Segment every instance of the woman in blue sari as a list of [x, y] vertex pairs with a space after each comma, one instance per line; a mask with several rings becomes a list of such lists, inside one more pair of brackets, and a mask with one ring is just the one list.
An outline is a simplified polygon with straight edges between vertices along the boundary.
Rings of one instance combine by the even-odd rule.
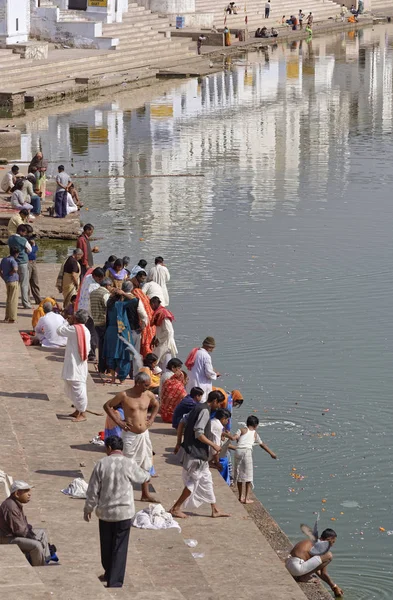
[[103, 355], [112, 378], [110, 383], [115, 383], [116, 375], [121, 384], [130, 373], [131, 359], [131, 355], [124, 342], [119, 339], [119, 334], [133, 346], [131, 329], [128, 317], [127, 310], [132, 301], [125, 296], [121, 290], [108, 300], [107, 307], [107, 317], [106, 330], [103, 348]]

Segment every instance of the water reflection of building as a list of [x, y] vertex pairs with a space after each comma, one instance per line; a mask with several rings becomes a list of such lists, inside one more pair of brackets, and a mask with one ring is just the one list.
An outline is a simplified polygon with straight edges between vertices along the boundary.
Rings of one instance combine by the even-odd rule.
[[[305, 194], [319, 202], [326, 201], [328, 185], [337, 185], [337, 193], [344, 193], [350, 161], [350, 134], [371, 128], [392, 131], [392, 50], [389, 46], [385, 27], [373, 31], [371, 29], [277, 47], [265, 52], [250, 54], [246, 63], [233, 66], [229, 70], [198, 80], [188, 81], [135, 112], [127, 109], [127, 100], [123, 97], [98, 109], [86, 108], [74, 114], [49, 117], [46, 125], [38, 131], [32, 126], [26, 134], [25, 144], [34, 150], [41, 144], [46, 155], [69, 164], [73, 158], [73, 168], [78, 174], [90, 169], [93, 175], [110, 174], [110, 179], [91, 179], [82, 182], [89, 194], [100, 209], [100, 217], [105, 218], [122, 235], [131, 235], [136, 223], [151, 240], [168, 238], [173, 226], [205, 230], [212, 225], [215, 208], [223, 206], [229, 196], [247, 198], [254, 218], [264, 218], [277, 209], [293, 212]], [[162, 177], [148, 179], [122, 178], [150, 174], [206, 174], [201, 178]]]

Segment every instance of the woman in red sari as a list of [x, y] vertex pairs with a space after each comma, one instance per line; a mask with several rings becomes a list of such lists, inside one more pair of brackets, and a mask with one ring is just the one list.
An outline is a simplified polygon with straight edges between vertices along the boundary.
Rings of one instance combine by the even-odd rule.
[[153, 315], [153, 311], [150, 305], [150, 301], [146, 294], [142, 291], [141, 287], [146, 280], [147, 276], [146, 272], [142, 268], [131, 280], [133, 286], [132, 294], [142, 302], [148, 317], [148, 323], [141, 333], [141, 342], [140, 353], [144, 359], [148, 353], [152, 353], [151, 345], [156, 332], [156, 327], [150, 325]]
[[168, 379], [163, 383], [161, 393], [160, 412], [163, 422], [168, 423], [172, 423], [172, 419], [174, 411], [177, 406], [186, 395], [187, 397], [187, 392], [185, 388], [186, 381], [185, 380], [185, 374], [181, 371], [173, 373], [173, 376]]

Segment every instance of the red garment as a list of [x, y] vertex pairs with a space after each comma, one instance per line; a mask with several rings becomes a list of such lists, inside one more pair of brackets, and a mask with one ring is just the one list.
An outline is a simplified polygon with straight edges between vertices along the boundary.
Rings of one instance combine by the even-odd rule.
[[144, 359], [147, 354], [152, 352], [151, 344], [156, 332], [156, 328], [151, 323], [153, 315], [153, 311], [150, 305], [149, 299], [145, 293], [139, 288], [134, 288], [131, 293], [142, 302], [148, 317], [148, 324], [143, 330], [141, 334], [141, 347], [140, 352]]
[[172, 419], [174, 411], [177, 406], [186, 395], [187, 397], [187, 392], [184, 386], [184, 374], [180, 371], [173, 374], [174, 375], [165, 381], [162, 386], [161, 397], [160, 412], [163, 422], [168, 423], [172, 423]]
[[164, 320], [167, 318], [172, 322], [176, 319], [175, 318], [173, 314], [166, 308], [162, 306], [159, 306], [154, 312], [153, 317], [151, 321], [151, 325], [154, 326], [161, 326]]
[[83, 234], [78, 237], [77, 242], [77, 248], [81, 249], [83, 251], [83, 255], [82, 259], [80, 259], [81, 264], [85, 265], [83, 266], [89, 267], [88, 258], [87, 237]]
[[81, 357], [82, 361], [86, 361], [88, 358], [88, 353], [87, 349], [86, 338], [83, 324], [74, 324], [74, 325], [76, 331], [78, 347], [78, 350]]
[[193, 367], [195, 363], [196, 358], [196, 354], [199, 349], [200, 348], [196, 347], [190, 352], [184, 364], [185, 364], [186, 368], [190, 371]]

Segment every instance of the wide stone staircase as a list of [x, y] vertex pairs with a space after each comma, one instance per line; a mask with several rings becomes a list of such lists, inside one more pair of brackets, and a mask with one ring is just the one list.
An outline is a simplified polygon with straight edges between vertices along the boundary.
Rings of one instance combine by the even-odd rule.
[[300, 2], [297, 0], [272, 0], [269, 19], [264, 19], [265, 9], [265, 0], [239, 0], [236, 4], [238, 10], [236, 15], [226, 15], [225, 8], [228, 3], [221, 0], [196, 0], [196, 10], [203, 12], [214, 12], [214, 24], [217, 29], [223, 29], [225, 16], [226, 18], [226, 23], [230, 30], [236, 28], [245, 29], [245, 17], [247, 14], [249, 32], [257, 30], [256, 28], [264, 26], [269, 27], [281, 25], [281, 20], [284, 14], [288, 20], [291, 15], [298, 15], [300, 8], [306, 16], [312, 11], [314, 18], [314, 24], [334, 17], [339, 14], [341, 4], [328, 0], [304, 0]]
[[[23, 59], [7, 50], [0, 54], [0, 76], [2, 83], [2, 91], [9, 92], [26, 91], [26, 97], [35, 98], [41, 90], [45, 95], [59, 90], [65, 93], [75, 87], [75, 78], [81, 77], [86, 78], [109, 77], [116, 74], [135, 72], [140, 79], [150, 75], [154, 77], [156, 72], [160, 67], [173, 65], [179, 62], [196, 58], [196, 49], [190, 38], [170, 38], [169, 21], [130, 1], [128, 11], [123, 16], [123, 22], [102, 26], [104, 36], [108, 39], [118, 38], [116, 48], [108, 51], [76, 48], [62, 49], [50, 48], [48, 60], [35, 61]], [[78, 15], [71, 15], [74, 23]], [[80, 18], [86, 19], [83, 12]]]
[[[0, 598], [39, 600], [110, 600], [130, 598], [134, 600], [225, 600], [229, 590], [240, 600], [250, 600], [257, 597], [279, 600], [305, 600], [303, 592], [285, 570], [278, 557], [235, 496], [216, 472], [214, 476], [219, 507], [233, 514], [230, 519], [210, 519], [208, 506], [199, 508], [195, 515], [181, 523], [181, 533], [174, 529], [159, 531], [132, 529], [131, 533], [126, 578], [123, 590], [106, 589], [97, 578], [101, 572], [97, 518], [86, 524], [83, 519], [83, 500], [71, 499], [60, 492], [78, 475], [88, 479], [95, 462], [103, 456], [103, 448], [88, 442], [104, 425], [104, 418], [88, 414], [87, 422], [76, 424], [65, 418], [71, 407], [62, 390], [61, 372], [64, 350], [23, 346], [18, 329], [31, 329], [31, 311], [19, 311], [17, 325], [0, 324], [2, 359], [0, 363], [0, 417], [2, 424], [0, 443], [0, 470], [34, 485], [32, 502], [25, 508], [29, 522], [48, 531], [49, 539], [57, 545], [60, 563], [32, 569], [16, 546], [0, 545]], [[165, 507], [169, 507], [182, 489], [181, 470], [173, 458], [174, 434], [170, 427], [157, 421], [151, 430], [152, 442], [156, 453], [155, 462], [158, 477], [152, 480], [154, 492]], [[119, 391], [118, 387], [101, 385], [88, 378], [89, 408], [98, 412], [106, 400]], [[54, 286], [59, 265], [39, 264], [41, 289], [47, 294], [56, 294]], [[4, 310], [5, 287], [0, 285], [0, 307]], [[197, 539], [197, 549], [187, 547], [188, 539]], [[137, 501], [137, 510], [146, 506]]]

